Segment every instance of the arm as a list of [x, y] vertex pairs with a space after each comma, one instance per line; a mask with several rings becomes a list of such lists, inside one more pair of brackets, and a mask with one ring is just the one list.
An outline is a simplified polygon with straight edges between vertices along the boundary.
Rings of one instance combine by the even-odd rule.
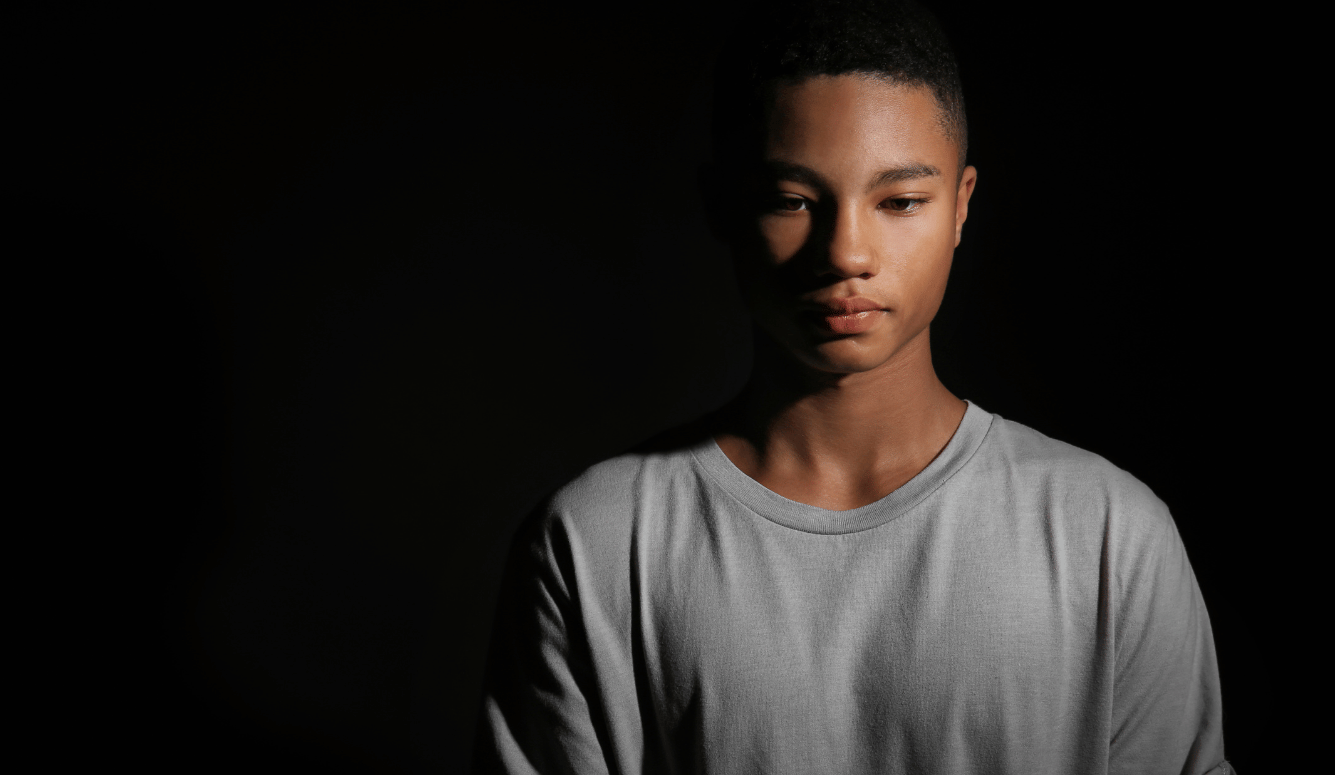
[[489, 655], [482, 713], [474, 749], [473, 766], [474, 773], [574, 773], [595, 775], [609, 771], [593, 718], [598, 709], [591, 707], [591, 667], [580, 624], [577, 600], [573, 599], [567, 553], [541, 528], [542, 520], [530, 519], [512, 546], [499, 599]]
[[1178, 532], [1165, 508], [1151, 523], [1145, 535], [1133, 542], [1117, 579], [1120, 601], [1116, 634], [1116, 663], [1109, 773], [1193, 775], [1232, 775], [1234, 770], [1224, 759], [1220, 685], [1214, 644], [1207, 610]]

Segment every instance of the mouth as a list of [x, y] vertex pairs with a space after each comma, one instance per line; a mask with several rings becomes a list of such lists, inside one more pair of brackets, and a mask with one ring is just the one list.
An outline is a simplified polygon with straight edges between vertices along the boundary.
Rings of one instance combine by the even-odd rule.
[[808, 311], [803, 313], [804, 318], [820, 330], [839, 335], [850, 335], [862, 333], [869, 330], [879, 322], [881, 318], [885, 316], [886, 310], [879, 308], [875, 309], [847, 313], [833, 312], [828, 310]]
[[864, 297], [831, 300], [820, 304], [807, 305], [802, 312], [803, 317], [817, 328], [826, 332], [841, 335], [850, 335], [862, 333], [875, 326], [888, 311], [880, 305]]

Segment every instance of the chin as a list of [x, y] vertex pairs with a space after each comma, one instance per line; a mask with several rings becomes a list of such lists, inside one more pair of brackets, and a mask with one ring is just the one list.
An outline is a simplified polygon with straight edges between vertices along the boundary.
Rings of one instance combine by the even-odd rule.
[[811, 368], [830, 373], [847, 374], [868, 372], [887, 362], [893, 355], [892, 349], [867, 345], [856, 341], [854, 337], [825, 342], [808, 351], [801, 353], [800, 359]]

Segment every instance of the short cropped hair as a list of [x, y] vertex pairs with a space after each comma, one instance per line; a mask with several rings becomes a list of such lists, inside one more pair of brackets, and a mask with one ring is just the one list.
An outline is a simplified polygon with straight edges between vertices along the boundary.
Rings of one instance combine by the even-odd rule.
[[939, 23], [929, 12], [911, 0], [767, 0], [753, 6], [722, 47], [714, 72], [713, 138], [716, 160], [725, 166], [744, 157], [757, 135], [759, 124], [775, 83], [825, 75], [866, 74], [897, 84], [930, 89], [938, 103], [941, 127], [946, 137], [959, 146], [958, 173], [962, 175], [967, 155], [967, 126], [963, 94], [957, 61]]

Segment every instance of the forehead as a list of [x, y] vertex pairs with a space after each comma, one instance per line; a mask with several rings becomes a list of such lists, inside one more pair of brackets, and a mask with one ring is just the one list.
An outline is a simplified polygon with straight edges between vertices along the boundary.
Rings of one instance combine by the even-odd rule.
[[818, 76], [775, 86], [764, 117], [764, 156], [824, 167], [863, 168], [915, 162], [932, 164], [943, 170], [954, 170], [956, 147], [945, 135], [940, 108], [929, 88], [894, 83], [869, 75], [852, 74], [835, 76]]

